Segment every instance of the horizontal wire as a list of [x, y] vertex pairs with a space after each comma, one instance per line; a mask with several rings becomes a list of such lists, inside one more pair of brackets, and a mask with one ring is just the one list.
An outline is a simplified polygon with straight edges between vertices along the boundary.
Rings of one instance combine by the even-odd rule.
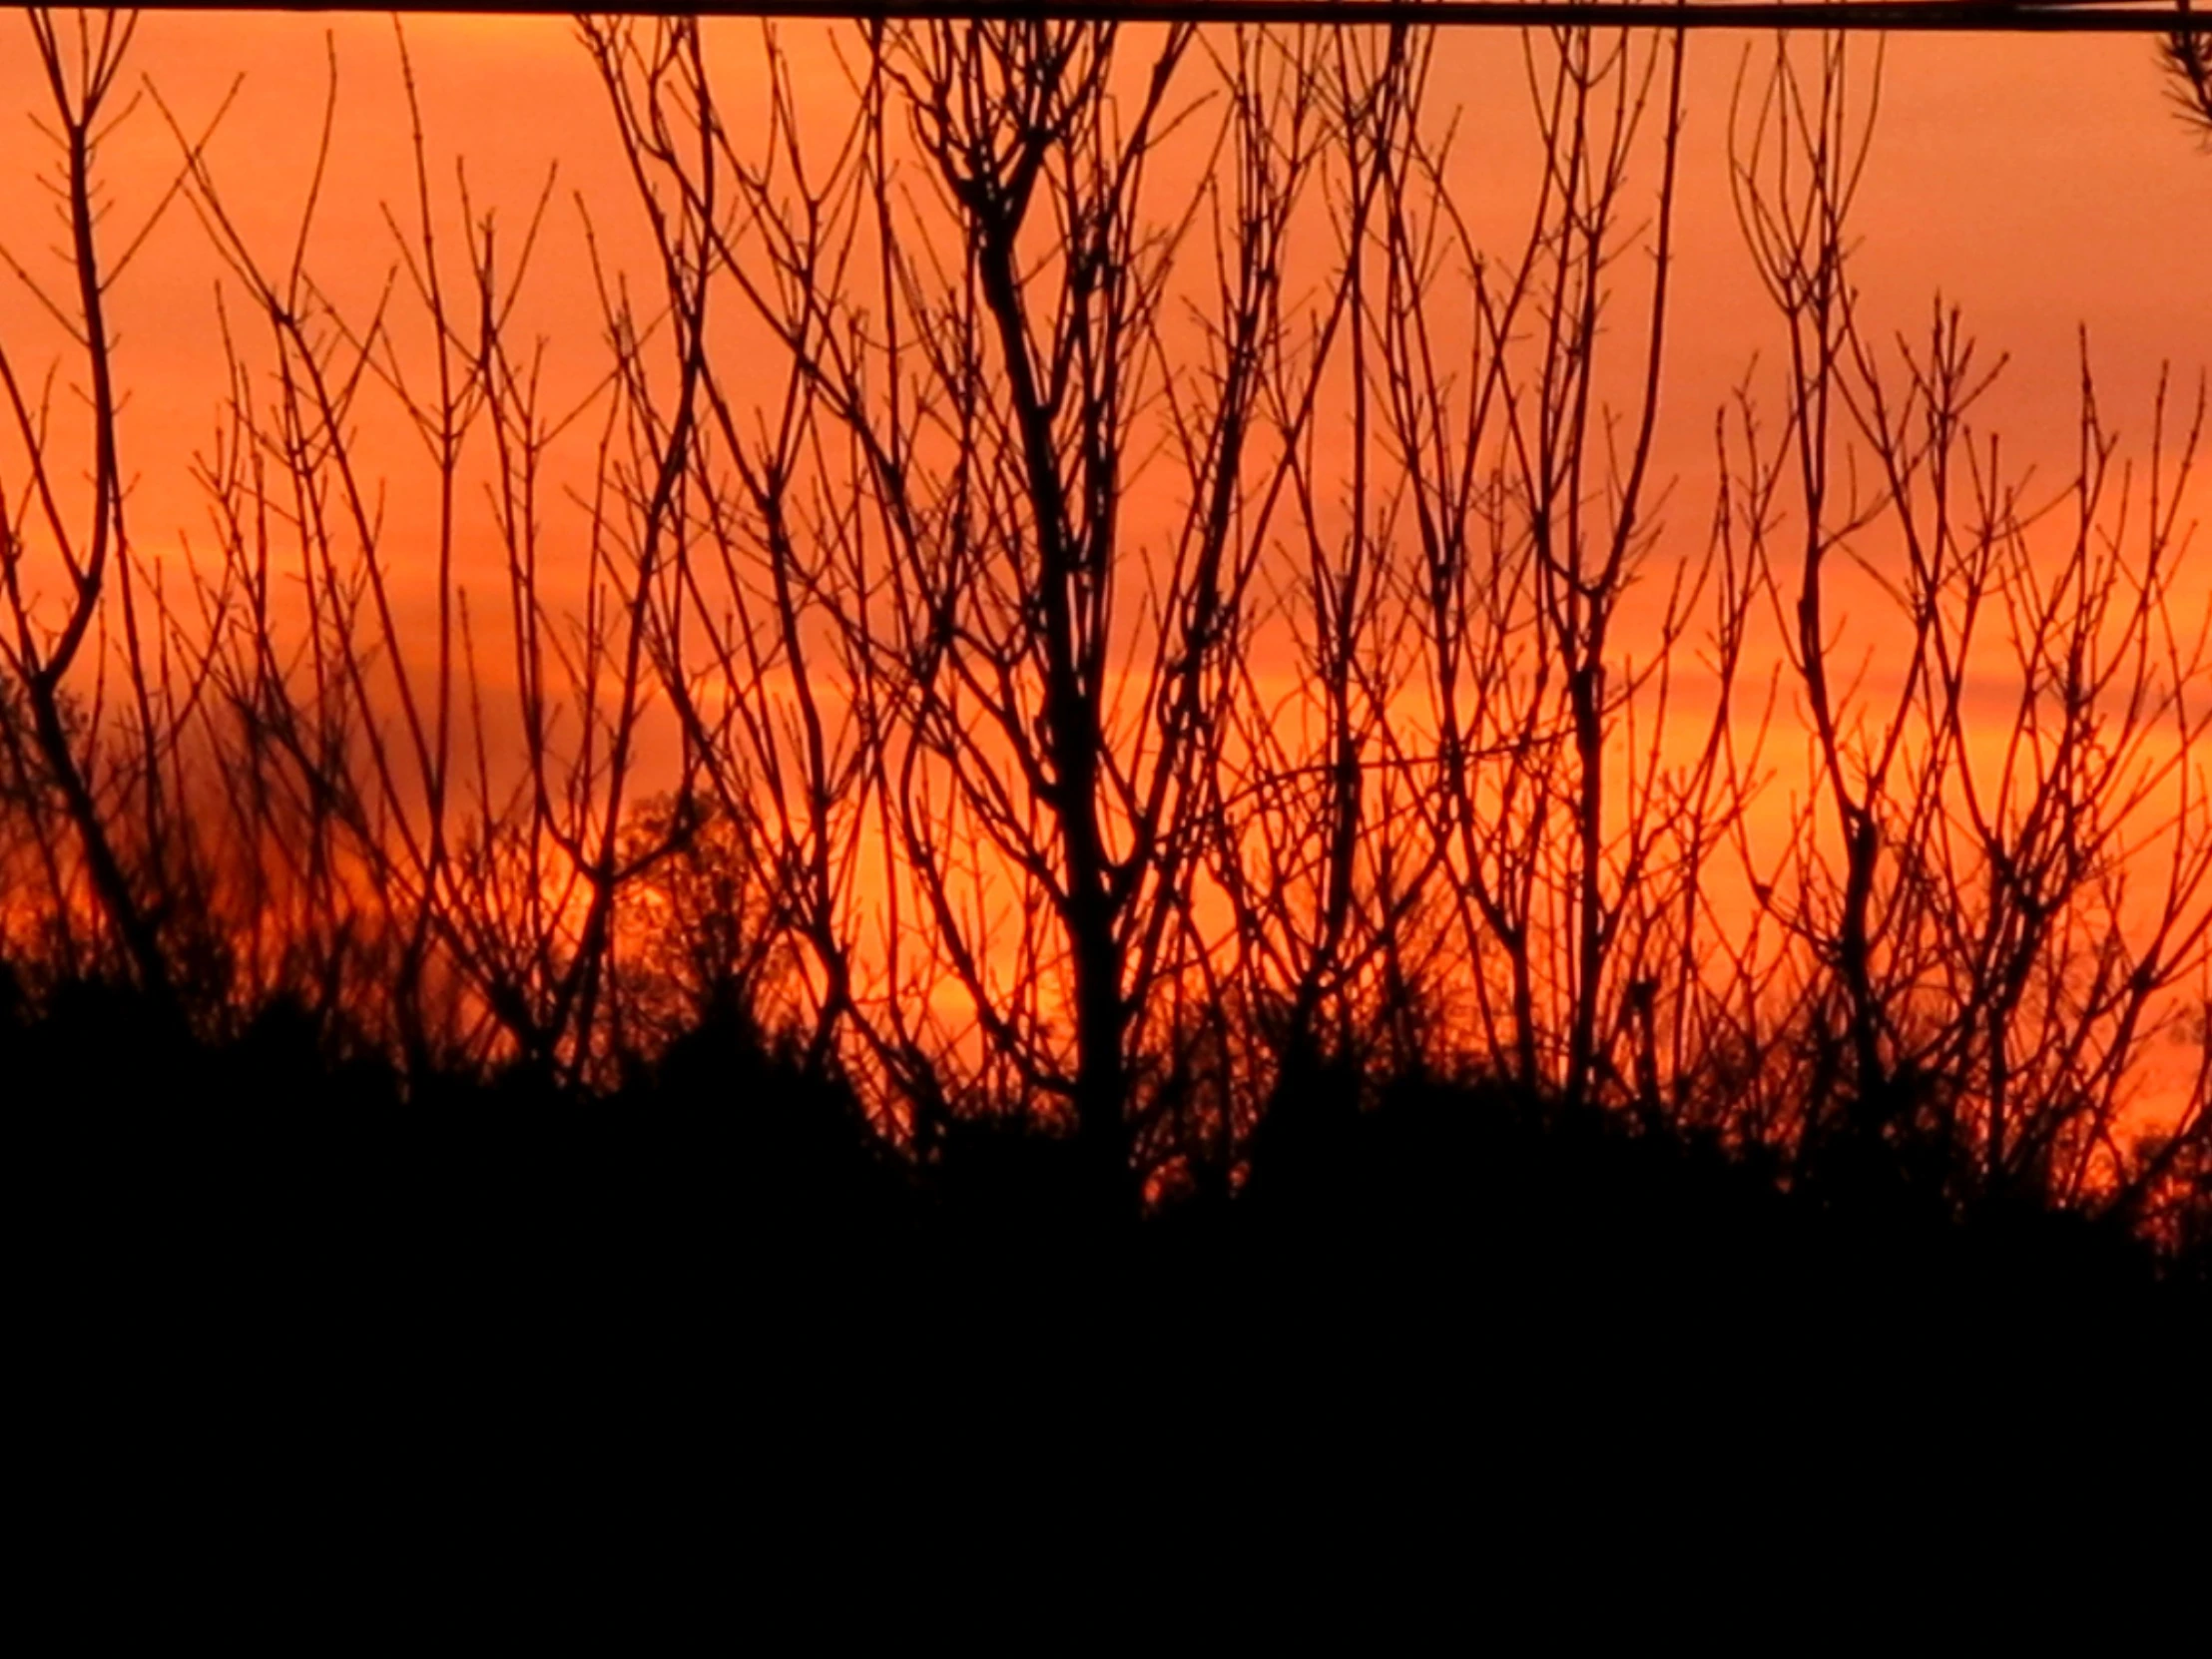
[[[871, 22], [1042, 21], [1340, 27], [1714, 29], [1872, 32], [2212, 35], [2212, 7], [2146, 5], [2123, 0], [685, 0], [681, 3], [628, 2], [604, 14]], [[359, 11], [408, 14], [567, 16], [575, 11], [533, 0], [474, 0], [470, 3], [418, 0], [366, 5], [299, 0], [223, 0], [223, 10], [243, 13]], [[135, 10], [204, 10], [206, 0], [153, 0]]]

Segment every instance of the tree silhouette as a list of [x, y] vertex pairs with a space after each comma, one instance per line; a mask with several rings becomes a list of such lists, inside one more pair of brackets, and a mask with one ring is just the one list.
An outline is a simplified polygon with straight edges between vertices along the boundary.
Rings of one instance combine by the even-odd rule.
[[[2181, 559], [2206, 395], [2168, 377], [2135, 454], [2120, 445], [2083, 346], [2071, 475], [2051, 488], [2009, 463], [1989, 427], [1997, 371], [1954, 310], [1896, 340], [1861, 305], [1851, 250], [1878, 66], [1826, 36], [1747, 55], [1730, 118], [1732, 199], [1783, 349], [1714, 419], [1711, 521], [1688, 526], [1657, 458], [1668, 402], [1684, 94], [1679, 33], [1531, 32], [1521, 48], [1540, 167], [1507, 229], [1451, 130], [1428, 31], [1166, 27], [1030, 17], [869, 23], [844, 30], [845, 101], [809, 90], [770, 31], [738, 92], [695, 18], [581, 22], [631, 191], [580, 216], [599, 308], [589, 395], [563, 407], [515, 318], [551, 247], [547, 188], [516, 229], [442, 176], [402, 33], [396, 50], [410, 174], [369, 298], [330, 278], [313, 199], [278, 243], [247, 228], [208, 138], [155, 93], [183, 204], [223, 267], [218, 433], [193, 459], [217, 539], [180, 563], [149, 556], [128, 507], [115, 321], [142, 241], [106, 229], [98, 152], [134, 38], [127, 22], [32, 14], [74, 288], [0, 334], [10, 418], [0, 539], [0, 1026], [48, 1101], [103, 1022], [138, 1035], [99, 1059], [116, 1092], [276, 1119], [327, 1081], [391, 1180], [409, 1134], [535, 1223], [571, 1199], [663, 1242], [713, 1235], [712, 1168], [781, 1226], [831, 1213], [857, 1238], [968, 1217], [964, 1248], [1011, 1259], [1024, 1237], [1128, 1239], [1140, 1214], [1275, 1216], [1286, 1235], [1461, 1240], [1475, 1205], [1557, 1262], [1710, 1261], [1702, 1214], [1802, 1266], [1935, 1237], [2138, 1239], [2202, 1273], [2211, 1062], [2212, 885], [2206, 639]], [[650, 282], [624, 275], [610, 216], [634, 211]], [[2168, 57], [2199, 105], [2205, 67], [2193, 32]], [[336, 62], [316, 154], [336, 145]]]

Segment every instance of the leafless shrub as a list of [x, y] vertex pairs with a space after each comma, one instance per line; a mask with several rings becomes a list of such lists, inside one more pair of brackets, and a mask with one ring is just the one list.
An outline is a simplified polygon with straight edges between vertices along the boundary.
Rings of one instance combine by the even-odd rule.
[[[1952, 1198], [2076, 1203], [2129, 1190], [2129, 1161], [2118, 1139], [2146, 1042], [2186, 1009], [2178, 997], [2201, 974], [2212, 913], [2212, 832], [2203, 780], [2205, 634], [2176, 589], [2184, 498], [2204, 428], [2204, 388], [2177, 410], [2161, 386], [2141, 485], [2117, 468], [2084, 348], [2076, 473], [2056, 498], [2037, 501], [1975, 424], [1975, 408], [2001, 366], [1985, 364], [1955, 311], [1938, 309], [1924, 340], [1868, 338], [1849, 277], [1849, 207], [1861, 159], [1842, 44], [1828, 42], [1811, 68], [1781, 47], [1737, 158], [1744, 227], [1790, 335], [1791, 363], [1783, 429], [1764, 442], [1747, 421], [1738, 489], [1770, 569], [1806, 715], [1813, 808], [1762, 888], [1804, 951], [1801, 1160], [1923, 1167]], [[2201, 1102], [2183, 1104], [2180, 1139], [2201, 1133]], [[1848, 612], [1882, 631], [1879, 662]]]

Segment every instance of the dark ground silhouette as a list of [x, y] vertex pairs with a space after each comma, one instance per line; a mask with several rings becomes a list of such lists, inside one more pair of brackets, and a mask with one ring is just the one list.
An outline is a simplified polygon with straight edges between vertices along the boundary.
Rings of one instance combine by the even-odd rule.
[[1718, 1511], [1773, 1557], [1772, 1594], [1813, 1568], [1779, 1515], [1815, 1517], [1916, 1572], [1941, 1556], [1955, 1512], [1904, 1493], [1991, 1506], [2048, 1503], [2050, 1478], [2167, 1482], [2210, 1331], [2202, 1261], [2161, 1261], [2126, 1231], [2048, 1212], [1957, 1217], [1910, 1190], [1782, 1191], [1771, 1172], [1708, 1147], [1469, 1083], [1407, 1080], [1373, 1092], [1320, 1068], [1263, 1123], [1241, 1192], [1138, 1216], [1101, 1212], [1067, 1143], [986, 1128], [954, 1133], [926, 1169], [889, 1154], [845, 1093], [735, 1022], [691, 1034], [613, 1098], [581, 1099], [529, 1078], [402, 1080], [293, 1009], [270, 1010], [234, 1042], [194, 1042], [129, 992], [80, 984], [0, 1020], [9, 1184], [27, 1252], [29, 1422], [64, 1423], [70, 1487], [53, 1519], [97, 1559], [145, 1560], [170, 1607], [200, 1599], [234, 1620], [280, 1581], [335, 1616], [375, 1573], [433, 1571], [475, 1584], [496, 1551], [620, 1544], [672, 1579], [777, 1585], [780, 1560], [822, 1568], [872, 1550], [824, 1611], [868, 1601], [898, 1615], [955, 1592], [1015, 1619], [1014, 1585], [1072, 1617], [1135, 1616], [1160, 1577], [1192, 1572], [1221, 1604], [1301, 1620], [1325, 1593], [1382, 1597], [1362, 1619], [1417, 1608], [1464, 1619], [1466, 1586], [1517, 1580], [1524, 1559], [1571, 1579], [1595, 1542], [1655, 1572], [1743, 1572], [1746, 1557], [1685, 1518]]
[[2204, 1251], [2162, 1257], [2120, 1225], [2030, 1205], [1961, 1211], [1899, 1177], [1784, 1181], [1757, 1160], [1596, 1109], [1577, 1114], [1481, 1081], [1369, 1079], [1319, 1066], [1271, 1105], [1234, 1196], [1194, 1197], [1140, 1218], [1098, 1205], [1068, 1141], [979, 1125], [954, 1132], [925, 1165], [897, 1153], [867, 1127], [852, 1096], [734, 1017], [689, 1034], [615, 1095], [587, 1098], [523, 1074], [403, 1081], [384, 1060], [353, 1056], [297, 1007], [269, 1008], [232, 1041], [198, 1041], [127, 989], [72, 983], [32, 1010], [11, 990], [0, 1030], [13, 1181], [49, 1282], [91, 1284], [145, 1316], [208, 1329], [361, 1317], [481, 1339], [504, 1326], [674, 1325], [736, 1341], [751, 1322], [820, 1319], [858, 1341], [871, 1321], [931, 1345], [972, 1327], [1003, 1343], [1017, 1329], [1168, 1353], [1311, 1341], [1327, 1366], [1360, 1369], [1362, 1354], [1452, 1349], [1489, 1337], [1527, 1361], [1526, 1333], [1551, 1332], [1568, 1350], [1638, 1352], [1807, 1348], [2096, 1353], [2190, 1341], [2209, 1330]]

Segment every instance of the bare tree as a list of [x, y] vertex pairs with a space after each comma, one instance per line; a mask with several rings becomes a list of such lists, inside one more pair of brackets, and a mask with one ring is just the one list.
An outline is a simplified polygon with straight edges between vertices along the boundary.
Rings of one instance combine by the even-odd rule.
[[[331, 934], [369, 932], [389, 946], [379, 964], [402, 1045], [417, 1066], [498, 1055], [576, 1082], [597, 1077], [622, 1038], [608, 1011], [619, 891], [701, 828], [688, 809], [660, 815], [650, 839], [632, 822], [639, 741], [654, 689], [647, 625], [682, 469], [625, 470], [619, 404], [610, 404], [574, 563], [548, 586], [544, 495], [550, 446], [586, 411], [547, 407], [543, 348], [520, 350], [508, 325], [539, 240], [552, 178], [504, 263], [496, 215], [477, 214], [459, 175], [460, 248], [442, 237], [413, 73], [402, 35], [397, 46], [414, 164], [409, 225], [387, 208], [394, 263], [367, 314], [347, 315], [312, 270], [312, 232], [338, 101], [334, 58], [315, 173], [291, 248], [274, 256], [249, 244], [200, 145], [184, 144], [193, 204], [266, 332], [266, 367], [227, 329], [234, 378], [225, 431], [204, 468], [220, 535], [206, 611], [231, 728], [212, 739], [218, 751], [253, 763], [236, 797], [261, 816], [279, 798], [283, 815], [244, 833], [278, 846]], [[422, 460], [398, 514], [358, 435], [379, 396]], [[488, 523], [504, 565], [492, 588], [506, 614], [504, 649], [479, 631], [461, 564], [465, 544]], [[610, 293], [608, 324], [619, 377], [633, 350], [634, 320]], [[272, 601], [273, 571], [288, 563], [302, 610], [284, 614]], [[426, 340], [420, 359], [403, 346], [408, 304]], [[475, 521], [467, 495], [480, 483], [489, 513]]]
[[[77, 14], [74, 39], [53, 15], [40, 9], [26, 16], [51, 101], [49, 134], [58, 153], [54, 190], [72, 292], [57, 296], [11, 253], [6, 262], [80, 356], [90, 452], [83, 493], [64, 464], [53, 375], [27, 382], [12, 352], [0, 344], [0, 387], [6, 393], [22, 470], [0, 529], [0, 590], [4, 590], [9, 636], [0, 650], [8, 690], [10, 763], [20, 800], [50, 799], [70, 837], [69, 861], [81, 860], [96, 913], [142, 986], [164, 1000], [175, 990], [161, 916], [171, 877], [172, 820], [167, 770], [176, 717], [159, 676], [142, 572], [134, 556], [117, 419], [121, 398], [109, 310], [111, 295], [152, 226], [146, 226], [113, 258], [103, 254], [99, 143], [130, 108], [117, 108], [117, 89], [136, 25], [133, 14]], [[43, 813], [34, 812], [52, 906], [66, 918], [79, 898]], [[100, 660], [113, 627], [128, 670], [120, 716], [110, 711]], [[60, 577], [60, 602], [48, 599], [40, 574]], [[119, 720], [128, 735], [120, 746], [110, 737]]]
[[[2163, 385], [2153, 410], [2143, 494], [2117, 466], [2083, 346], [2078, 464], [2064, 493], [2038, 503], [1972, 413], [2001, 366], [1984, 365], [1955, 311], [1938, 309], [1926, 339], [1885, 348], [1864, 332], [1849, 276], [1849, 206], [1866, 147], [1842, 42], [1825, 42], [1812, 69], [1780, 46], [1737, 164], [1743, 224], [1791, 338], [1787, 423], [1775, 447], [1745, 464], [1748, 493], [1764, 493], [1787, 467], [1798, 485], [1784, 625], [1808, 720], [1810, 760], [1825, 823], [1805, 822], [1768, 888], [1811, 957], [1802, 1160], [1855, 1178], [1872, 1166], [1954, 1196], [2080, 1204], [2132, 1188], [2122, 1136], [2150, 1036], [2183, 1013], [2212, 929], [2212, 833], [2203, 781], [2205, 621], [2191, 621], [2177, 582], [2184, 499], [2204, 425], [2202, 384], [2179, 422]], [[1877, 663], [1845, 617], [1850, 603], [1879, 618], [1887, 643]], [[2183, 1104], [2183, 1142], [2202, 1113]]]
[[[662, 247], [707, 247], [790, 357], [782, 420], [764, 445], [721, 421], [773, 620], [710, 635], [726, 689], [740, 701], [761, 777], [797, 763], [802, 808], [776, 808], [808, 937], [840, 1014], [852, 1006], [846, 943], [831, 930], [823, 862], [831, 786], [861, 776], [898, 862], [886, 880], [966, 1014], [1002, 1082], [1068, 1119], [1103, 1188], [1128, 1189], [1141, 1034], [1157, 990], [1189, 964], [1196, 928], [1189, 895], [1226, 696], [1264, 527], [1244, 517], [1265, 373], [1283, 337], [1284, 241], [1319, 131], [1301, 40], [1239, 34], [1210, 64], [1220, 90], [1202, 144], [1222, 161], [1201, 197], [1157, 218], [1147, 168], [1195, 110], [1181, 85], [1198, 36], [1177, 27], [1134, 67], [1110, 26], [1026, 23], [879, 29], [867, 35], [852, 129], [830, 165], [811, 174], [783, 91], [772, 98], [772, 160], [749, 168], [727, 146], [691, 26], [671, 25], [643, 46], [626, 30], [592, 37], [642, 180], [688, 216]], [[931, 992], [893, 965], [865, 1023], [918, 1099], [937, 1093], [960, 1039], [927, 1036]], [[1122, 518], [1140, 447], [1175, 473], [1183, 520], [1140, 557]], [[1187, 322], [1168, 318], [1179, 255], [1219, 273]], [[792, 460], [819, 421], [842, 435], [801, 498]], [[842, 763], [830, 761], [822, 681], [830, 662], [844, 678]], [[836, 621], [810, 641], [796, 613], [804, 601]], [[834, 278], [865, 269], [872, 283], [866, 308]], [[702, 139], [694, 159], [663, 140], [678, 124]], [[790, 531], [805, 511], [821, 550], [798, 548]], [[739, 638], [774, 642], [741, 662]]]

